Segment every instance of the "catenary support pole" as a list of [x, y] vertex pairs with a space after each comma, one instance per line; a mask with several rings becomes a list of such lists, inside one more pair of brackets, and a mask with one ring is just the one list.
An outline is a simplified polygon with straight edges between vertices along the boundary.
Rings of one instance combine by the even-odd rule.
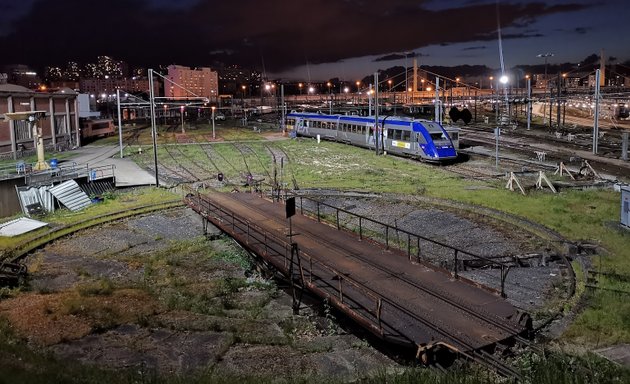
[[119, 141], [120, 151], [120, 157], [122, 160], [123, 156], [123, 151], [122, 130], [122, 119], [120, 101], [120, 89], [117, 89], [117, 104], [118, 124]]
[[149, 86], [149, 100], [150, 104], [151, 126], [152, 138], [154, 157], [155, 181], [156, 187], [159, 187], [158, 166], [157, 143], [157, 136], [155, 116], [155, 100], [153, 80], [153, 70], [148, 68]]
[[600, 92], [600, 69], [596, 69], [595, 89], [595, 93], [594, 97], [595, 101], [594, 122], [593, 129], [593, 154], [597, 154], [598, 150], [598, 142], [599, 128], [598, 124], [599, 116], [599, 112], [600, 104], [599, 106]]
[[435, 86], [435, 99], [434, 103], [435, 117], [435, 121], [439, 123], [441, 122], [441, 108], [440, 104], [439, 85], [439, 77], [436, 77]]
[[527, 78], [527, 130], [531, 130], [531, 116], [532, 111], [531, 90], [531, 78]]

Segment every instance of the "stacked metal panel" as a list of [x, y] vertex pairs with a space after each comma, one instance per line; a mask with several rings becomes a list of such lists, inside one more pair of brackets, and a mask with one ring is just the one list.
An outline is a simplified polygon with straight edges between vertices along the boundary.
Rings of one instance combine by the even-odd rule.
[[50, 193], [66, 207], [72, 211], [77, 211], [86, 207], [91, 204], [91, 201], [87, 195], [74, 180], [69, 180], [49, 189]]

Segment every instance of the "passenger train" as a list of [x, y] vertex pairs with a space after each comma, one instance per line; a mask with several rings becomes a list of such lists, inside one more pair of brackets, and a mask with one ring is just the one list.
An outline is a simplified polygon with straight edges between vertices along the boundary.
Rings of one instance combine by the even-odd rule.
[[375, 130], [375, 116], [331, 115], [315, 113], [290, 112], [286, 118], [286, 124], [287, 130], [300, 136], [315, 137], [347, 143], [366, 148], [374, 149], [377, 141], [379, 146], [386, 152], [420, 159], [432, 162], [442, 162], [456, 159], [459, 142], [459, 129], [452, 127], [446, 129], [438, 123], [430, 120], [420, 120], [407, 117], [389, 116], [379, 116], [377, 129]]

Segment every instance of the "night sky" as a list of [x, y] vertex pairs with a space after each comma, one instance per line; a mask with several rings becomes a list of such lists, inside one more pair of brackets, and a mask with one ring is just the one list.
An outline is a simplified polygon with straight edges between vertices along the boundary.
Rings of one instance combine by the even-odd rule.
[[352, 79], [396, 65], [405, 65], [404, 52], [415, 52], [421, 65], [483, 64], [493, 68], [500, 68], [497, 26], [497, 15], [500, 20], [506, 69], [521, 64], [542, 64], [537, 54], [551, 52], [550, 63], [576, 62], [604, 48], [606, 57], [612, 56], [621, 61], [630, 59], [630, 23], [627, 17], [630, 5], [627, 0], [588, 0], [506, 1], [462, 0], [182, 0], [175, 1], [159, 0], [0, 0], [0, 64], [20, 63], [41, 67], [45, 65], [63, 65], [68, 61], [95, 62], [98, 55], [108, 55], [136, 66], [156, 68], [161, 65], [211, 66], [218, 62], [258, 68], [271, 77], [323, 80], [334, 77]]

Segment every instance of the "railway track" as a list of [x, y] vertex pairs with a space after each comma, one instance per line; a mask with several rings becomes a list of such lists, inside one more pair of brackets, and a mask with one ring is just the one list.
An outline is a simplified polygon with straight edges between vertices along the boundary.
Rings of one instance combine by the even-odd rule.
[[284, 174], [283, 170], [285, 165], [287, 167], [290, 173], [294, 191], [295, 190], [299, 190], [299, 188], [293, 169], [290, 158], [286, 152], [286, 151], [281, 148], [277, 147], [272, 147], [265, 144], [264, 146], [271, 155], [274, 163], [274, 167], [277, 167], [278, 162], [280, 162], [281, 168], [281, 183], [283, 178]]
[[0, 254], [0, 282], [4, 285], [19, 286], [26, 277], [28, 272], [24, 259], [33, 251], [58, 239], [95, 226], [124, 218], [159, 210], [169, 209], [183, 206], [182, 200], [172, 200], [172, 201], [150, 204], [123, 210], [108, 213], [51, 229], [35, 237], [26, 240], [20, 243], [13, 248], [3, 250]]
[[196, 169], [200, 171], [200, 175], [202, 175], [202, 178], [195, 172], [194, 174], [190, 169], [189, 172], [193, 174], [202, 181], [206, 181], [210, 179], [214, 179], [217, 175], [214, 175], [207, 169], [205, 165], [201, 164], [197, 161], [191, 156], [185, 153], [182, 149], [180, 145], [175, 145], [170, 148], [175, 149], [185, 160], [186, 158], [187, 163], [192, 164]]
[[[499, 144], [500, 148], [499, 157], [502, 163], [510, 160], [514, 166], [525, 167], [529, 170], [555, 171], [557, 165], [549, 162], [563, 162], [567, 165], [571, 164], [575, 167], [581, 169], [583, 165], [582, 161], [587, 160], [598, 172], [602, 172], [619, 177], [627, 177], [630, 167], [630, 163], [622, 161], [609, 153], [605, 155], [593, 155], [590, 147], [571, 144], [564, 141], [549, 140], [535, 136], [514, 136], [511, 132], [501, 137]], [[494, 158], [496, 142], [492, 133], [485, 130], [474, 130], [473, 132], [463, 133], [461, 138], [462, 142], [466, 142], [475, 145], [480, 145], [490, 149], [486, 154], [476, 151], [475, 155], [484, 155]], [[504, 155], [510, 152], [527, 156], [520, 160]], [[537, 158], [538, 154], [543, 154], [543, 159]], [[587, 173], [581, 176], [589, 176]]]
[[[540, 131], [525, 131], [521, 130], [506, 130], [506, 138], [514, 138], [527, 141], [521, 145], [536, 147], [534, 141], [543, 143], [577, 150], [588, 151], [592, 150], [592, 135], [579, 133], [580, 131], [572, 130], [564, 130], [564, 132], [560, 132], [562, 139], [548, 133], [540, 134]], [[618, 153], [617, 158], [621, 153], [620, 147], [622, 138], [610, 135], [606, 135], [599, 140], [598, 147], [601, 153]], [[463, 129], [464, 136], [468, 136], [471, 132], [479, 134], [477, 137], [494, 137], [493, 132], [485, 128], [481, 128], [473, 126], [468, 126]], [[573, 139], [570, 141], [565, 137], [569, 133], [573, 135]]]
[[236, 149], [240, 152], [243, 157], [245, 163], [249, 174], [252, 175], [247, 162], [246, 159], [248, 157], [247, 154], [253, 154], [253, 156], [256, 160], [260, 166], [262, 170], [267, 176], [270, 183], [274, 180], [269, 171], [268, 168], [271, 164], [268, 165], [263, 162], [255, 149], [250, 146], [241, 143], [239, 144], [235, 143], [234, 145]]

